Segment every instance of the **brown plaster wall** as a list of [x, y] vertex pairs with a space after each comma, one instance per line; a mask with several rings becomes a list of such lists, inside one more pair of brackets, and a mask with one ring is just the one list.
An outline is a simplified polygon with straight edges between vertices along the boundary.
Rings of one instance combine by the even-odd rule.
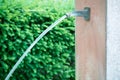
[[91, 9], [91, 17], [90, 21], [86, 21], [81, 17], [77, 17], [76, 20], [76, 32], [75, 30], [76, 36], [75, 40], [76, 42], [76, 60], [76, 80], [105, 80], [105, 61], [106, 63], [105, 58], [106, 60], [105, 55], [105, 29], [106, 23], [105, 19], [106, 15], [106, 0], [75, 0], [76, 10], [81, 10], [85, 8], [83, 7], [90, 7]]

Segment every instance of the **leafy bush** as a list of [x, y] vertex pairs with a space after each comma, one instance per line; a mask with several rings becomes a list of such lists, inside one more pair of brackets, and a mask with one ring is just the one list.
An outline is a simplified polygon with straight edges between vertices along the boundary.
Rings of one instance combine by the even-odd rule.
[[[0, 75], [0, 79], [4, 80], [10, 70], [24, 52], [28, 47], [38, 36], [41, 32], [42, 32], [51, 24], [57, 19], [61, 17], [64, 13], [73, 9], [73, 5], [71, 5], [66, 2], [66, 3], [59, 0], [57, 1], [53, 0], [43, 0], [39, 1], [39, 4], [34, 4], [38, 2], [37, 0], [35, 2], [31, 1], [30, 3], [25, 3], [24, 1], [18, 2], [14, 0], [10, 0], [11, 2], [3, 0], [4, 1], [1, 0], [0, 3], [0, 57], [0, 70], [1, 74]], [[43, 38], [38, 42], [28, 55], [22, 62], [13, 74], [11, 78], [9, 79], [14, 80], [28, 80], [26, 79], [33, 80], [73, 80], [75, 79], [74, 60], [74, 25], [73, 18], [65, 19], [62, 23], [57, 26], [52, 30]], [[53, 5], [53, 1], [56, 3], [54, 4]], [[51, 1], [52, 2], [47, 2], [47, 1]], [[57, 4], [62, 4], [63, 5], [59, 5]], [[33, 10], [37, 10], [38, 11], [33, 11]]]

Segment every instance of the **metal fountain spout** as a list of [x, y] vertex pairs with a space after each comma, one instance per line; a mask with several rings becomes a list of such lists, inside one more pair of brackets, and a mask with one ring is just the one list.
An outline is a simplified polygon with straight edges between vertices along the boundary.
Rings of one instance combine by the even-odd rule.
[[84, 10], [79, 11], [75, 11], [68, 13], [66, 13], [67, 18], [68, 17], [73, 17], [71, 16], [78, 17], [82, 17], [87, 21], [91, 20], [90, 19], [90, 8], [89, 7], [85, 7]]

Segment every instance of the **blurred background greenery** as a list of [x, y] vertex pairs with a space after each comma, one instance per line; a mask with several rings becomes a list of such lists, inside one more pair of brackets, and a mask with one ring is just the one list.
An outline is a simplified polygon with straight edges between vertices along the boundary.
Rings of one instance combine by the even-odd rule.
[[[58, 19], [66, 13], [74, 10], [74, 0], [0, 0], [0, 73], [0, 80], [4, 80], [10, 70], [20, 57], [27, 48], [41, 32], [45, 30], [48, 26]], [[68, 18], [70, 19], [65, 19], [62, 23], [57, 26], [52, 30], [43, 38], [41, 39], [28, 55], [22, 62], [17, 69], [13, 74], [10, 80], [75, 80], [75, 58], [74, 60], [75, 54], [75, 44], [74, 37], [75, 33], [74, 32], [75, 28], [74, 23], [74, 18]]]

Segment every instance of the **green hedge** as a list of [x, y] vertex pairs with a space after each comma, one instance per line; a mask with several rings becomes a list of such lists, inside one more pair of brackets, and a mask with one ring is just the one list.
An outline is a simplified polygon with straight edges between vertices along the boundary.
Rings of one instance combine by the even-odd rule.
[[[0, 60], [0, 80], [4, 80], [10, 70], [24, 52], [28, 47], [38, 36], [41, 32], [42, 32], [51, 24], [57, 19], [61, 17], [66, 12], [72, 9], [74, 7], [69, 7], [70, 4], [62, 2], [63, 1], [58, 0], [57, 4], [63, 3], [63, 5], [61, 6], [56, 5], [52, 5], [54, 0], [47, 0], [52, 2], [49, 2], [51, 3], [41, 0], [41, 7], [40, 5], [38, 6], [34, 4], [28, 3], [32, 5], [31, 6], [27, 4], [28, 5], [23, 5], [23, 3], [17, 2], [5, 2], [5, 0], [1, 0], [0, 9]], [[40, 40], [31, 51], [25, 58], [13, 74], [11, 78], [9, 79], [14, 80], [74, 80], [75, 78], [75, 67], [74, 62], [75, 64], [74, 57], [74, 52], [75, 54], [74, 47], [75, 47], [74, 40], [74, 18], [70, 18], [65, 20], [48, 33], [45, 37]], [[40, 10], [38, 11], [31, 11], [33, 10]], [[68, 7], [63, 6], [64, 5], [68, 6]], [[14, 1], [16, 0], [12, 0], [10, 1]]]

